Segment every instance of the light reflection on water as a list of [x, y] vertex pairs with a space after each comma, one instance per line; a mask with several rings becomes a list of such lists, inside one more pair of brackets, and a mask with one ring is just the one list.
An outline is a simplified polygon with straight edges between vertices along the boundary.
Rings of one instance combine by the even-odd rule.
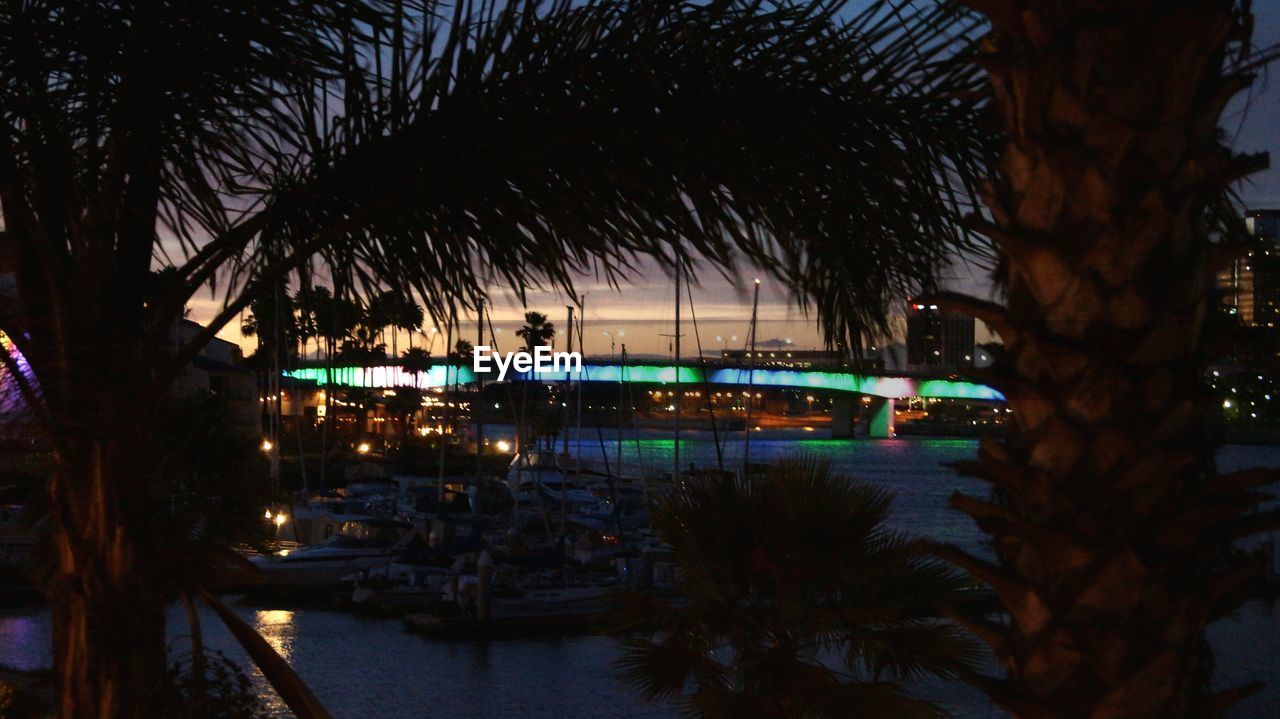
[[[398, 621], [368, 619], [331, 611], [259, 609], [236, 606], [235, 610], [289, 660], [335, 717], [418, 718], [440, 716], [471, 717], [589, 717], [603, 719], [657, 719], [677, 716], [669, 707], [640, 705], [616, 680], [610, 664], [617, 651], [612, 639], [598, 637], [488, 642], [440, 642], [405, 633]], [[892, 521], [896, 528], [981, 550], [981, 537], [966, 518], [948, 508], [947, 499], [957, 489], [982, 494], [985, 486], [956, 477], [942, 464], [974, 456], [976, 441], [963, 439], [916, 438], [878, 441], [825, 439], [799, 430], [753, 433], [752, 461], [767, 461], [802, 451], [829, 459], [836, 469], [896, 492]], [[1254, 603], [1232, 618], [1212, 626], [1209, 636], [1218, 653], [1217, 684], [1226, 688], [1254, 678], [1268, 682], [1268, 689], [1240, 706], [1233, 717], [1280, 717], [1280, 663], [1280, 614]], [[49, 619], [46, 610], [0, 612], [0, 664], [29, 669], [49, 665]], [[629, 435], [623, 446], [623, 471], [645, 466], [668, 471], [674, 443], [657, 433], [643, 435], [637, 444]], [[986, 717], [994, 713], [984, 698], [965, 688], [931, 682], [920, 691], [951, 706], [960, 717]], [[1280, 466], [1280, 447], [1224, 447], [1219, 459], [1223, 471], [1258, 465]], [[693, 432], [681, 446], [682, 462], [714, 467], [717, 455], [709, 432]], [[210, 612], [201, 611], [207, 644], [248, 666], [247, 658]], [[593, 430], [586, 430], [581, 445], [583, 459], [599, 464], [604, 456], [615, 463], [614, 433], [606, 429], [603, 452]], [[722, 435], [726, 464], [742, 462], [742, 432]], [[181, 610], [170, 615], [170, 635], [178, 637], [188, 632]], [[255, 681], [275, 712], [288, 715], [258, 674]]]
[[293, 642], [295, 638], [294, 615], [293, 611], [275, 609], [256, 610], [253, 624], [255, 628], [281, 657], [287, 660], [291, 658]]

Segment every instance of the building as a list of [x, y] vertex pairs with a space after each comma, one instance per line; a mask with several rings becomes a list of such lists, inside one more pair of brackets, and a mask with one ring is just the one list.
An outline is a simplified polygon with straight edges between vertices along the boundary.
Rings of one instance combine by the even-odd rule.
[[1280, 327], [1280, 209], [1250, 210], [1245, 217], [1246, 231], [1260, 242], [1258, 249], [1236, 260], [1217, 274], [1217, 284], [1222, 293], [1222, 300], [1228, 312], [1236, 316], [1242, 325], [1253, 327]]
[[972, 366], [975, 352], [975, 320], [971, 317], [941, 311], [937, 305], [908, 301], [906, 314], [907, 336], [907, 368], [914, 370], [956, 369]]
[[721, 350], [720, 359], [729, 363], [745, 366], [753, 359], [755, 367], [764, 368], [789, 368], [798, 369], [842, 367], [846, 365], [842, 353], [823, 350], [806, 350], [794, 349], [789, 345], [783, 346], [761, 346], [753, 353], [746, 349]]
[[[188, 397], [207, 393], [219, 397], [227, 402], [230, 420], [243, 430], [257, 432], [259, 411], [257, 383], [253, 371], [243, 366], [244, 359], [239, 345], [214, 336], [184, 369], [174, 382], [174, 394], [180, 397]], [[175, 345], [188, 342], [205, 329], [201, 324], [182, 318], [171, 331], [171, 340]]]
[[845, 351], [839, 351], [810, 349], [806, 350], [793, 349], [789, 346], [758, 347], [754, 354], [749, 350], [722, 350], [718, 358], [721, 362], [735, 366], [744, 367], [751, 363], [757, 368], [778, 368], [808, 370], [841, 370], [879, 371], [885, 368], [884, 362], [876, 347], [871, 347], [865, 350], [860, 361], [853, 361]]

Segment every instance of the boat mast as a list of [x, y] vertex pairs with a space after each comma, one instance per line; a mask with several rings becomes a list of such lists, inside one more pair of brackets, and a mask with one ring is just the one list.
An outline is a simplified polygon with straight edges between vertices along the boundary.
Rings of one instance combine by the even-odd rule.
[[[582, 422], [582, 396], [583, 380], [587, 377], [585, 368], [583, 367], [579, 381], [576, 394], [576, 416], [574, 437], [578, 444], [578, 453], [575, 464], [575, 481], [581, 482], [582, 468], [582, 446], [581, 442]], [[585, 293], [577, 298], [578, 306], [578, 323], [577, 328], [579, 353], [585, 353]], [[574, 329], [571, 323], [569, 330], [572, 334]]]
[[[484, 379], [482, 373], [475, 373], [477, 388], [475, 399], [471, 406], [472, 415], [476, 423], [476, 471], [475, 480], [479, 483], [479, 478], [483, 475], [484, 427], [481, 402], [483, 393], [483, 385]], [[477, 304], [477, 336], [476, 347], [484, 346], [484, 299], [480, 298]]]
[[680, 373], [681, 347], [681, 294], [680, 290], [681, 274], [681, 265], [678, 259], [675, 270], [675, 315], [674, 348], [675, 371], [674, 388], [675, 402], [673, 467], [672, 482], [679, 482], [680, 470], [681, 394]]
[[756, 352], [756, 343], [758, 312], [758, 305], [760, 286], [760, 281], [757, 277], [755, 284], [750, 329], [748, 359], [748, 384], [746, 414], [746, 435], [744, 443], [743, 468], [744, 476], [750, 473], [749, 458], [750, 454], [752, 409], [754, 400], [753, 386], [754, 378], [754, 364]]
[[[571, 383], [571, 364], [566, 361], [566, 372], [562, 387], [562, 403], [563, 407], [562, 430], [562, 454], [567, 457], [569, 453], [569, 416], [570, 412], [567, 402], [567, 397]], [[567, 305], [566, 335], [567, 339], [566, 352], [572, 355], [574, 335], [576, 331], [574, 320], [574, 309], [573, 305]]]
[[622, 448], [624, 440], [623, 433], [623, 408], [626, 400], [624, 395], [626, 378], [627, 354], [625, 343], [621, 344], [621, 362], [619, 371], [616, 444], [615, 463], [617, 476], [622, 477]]
[[[566, 362], [566, 372], [562, 395], [563, 414], [562, 433], [562, 454], [568, 458], [569, 411], [566, 398], [570, 384], [569, 362]], [[562, 538], [567, 536], [567, 486], [567, 475], [564, 467], [561, 467], [561, 479], [559, 485], [561, 510], [559, 531]], [[574, 316], [574, 309], [572, 305], [567, 305], [566, 342], [567, 342], [566, 351], [571, 354], [573, 350], [573, 340], [575, 331]]]
[[[451, 313], [446, 329], [446, 343], [444, 353], [445, 364], [444, 391], [443, 397], [442, 416], [438, 436], [440, 445], [437, 490], [437, 502], [443, 504], [445, 496], [445, 478], [446, 444], [445, 438], [446, 426], [452, 422], [452, 415], [449, 396], [450, 390], [449, 374], [451, 369], [452, 339], [453, 326], [457, 317]], [[458, 376], [454, 370], [454, 377]]]

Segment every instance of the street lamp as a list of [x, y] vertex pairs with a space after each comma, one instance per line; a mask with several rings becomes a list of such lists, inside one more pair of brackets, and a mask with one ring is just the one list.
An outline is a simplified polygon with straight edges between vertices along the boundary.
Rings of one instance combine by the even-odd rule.
[[617, 330], [616, 332], [604, 331], [603, 334], [610, 338], [610, 345], [611, 359], [614, 355], [616, 350], [616, 342], [617, 338], [625, 337], [625, 331], [621, 330]]

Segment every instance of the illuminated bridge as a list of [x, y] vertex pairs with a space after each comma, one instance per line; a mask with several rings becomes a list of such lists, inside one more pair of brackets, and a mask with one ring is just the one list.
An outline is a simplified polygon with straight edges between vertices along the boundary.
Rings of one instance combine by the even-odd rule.
[[[893, 400], [915, 397], [1001, 402], [1005, 396], [991, 387], [942, 377], [767, 368], [750, 370], [742, 367], [710, 366], [706, 367], [644, 364], [626, 365], [585, 362], [579, 372], [508, 372], [507, 381], [634, 383], [668, 385], [678, 381], [683, 385], [723, 385], [805, 390], [874, 398], [869, 433], [874, 437], [888, 437], [893, 435]], [[434, 366], [423, 372], [409, 372], [398, 365], [371, 367], [338, 367], [333, 369], [332, 385], [346, 387], [383, 388], [407, 387], [434, 388], [456, 383], [467, 384], [477, 381], [477, 374], [468, 366]], [[326, 385], [326, 368], [303, 368], [290, 371], [285, 375]], [[836, 403], [836, 422], [842, 412], [853, 412], [851, 403]], [[485, 375], [486, 380], [496, 379], [496, 372]]]

